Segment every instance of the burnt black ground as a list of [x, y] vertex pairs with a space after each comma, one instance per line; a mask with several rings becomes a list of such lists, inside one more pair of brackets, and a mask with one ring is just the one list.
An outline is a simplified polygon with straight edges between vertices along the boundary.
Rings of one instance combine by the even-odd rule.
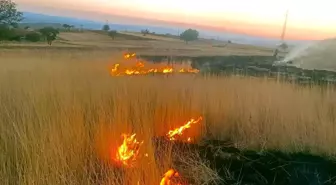
[[[265, 151], [261, 152], [253, 151], [242, 151], [235, 148], [233, 146], [230, 142], [214, 140], [204, 140], [199, 144], [192, 144], [175, 141], [170, 141], [163, 137], [153, 138], [153, 144], [157, 150], [155, 157], [159, 164], [162, 157], [162, 151], [169, 148], [173, 154], [173, 162], [178, 169], [180, 157], [191, 155], [194, 153], [198, 153], [201, 157], [202, 160], [210, 162], [210, 167], [218, 173], [223, 181], [219, 184], [260, 185], [327, 185], [336, 184], [336, 161], [333, 161], [322, 156], [317, 156], [306, 153], [293, 153], [289, 154], [279, 151]], [[183, 171], [179, 173], [183, 175]]]
[[155, 63], [165, 62], [180, 63], [188, 61], [191, 62], [191, 67], [201, 70], [201, 74], [226, 75], [242, 75], [251, 76], [270, 77], [272, 78], [280, 76], [283, 80], [300, 84], [314, 84], [319, 85], [336, 84], [336, 72], [332, 71], [322, 70], [312, 70], [304, 69], [297, 67], [289, 65], [290, 66], [274, 66], [273, 63], [278, 60], [271, 56], [236, 56], [232, 55], [228, 56], [200, 56], [196, 57], [180, 56], [171, 57], [169, 56], [146, 56], [142, 55], [137, 58], [142, 59]]

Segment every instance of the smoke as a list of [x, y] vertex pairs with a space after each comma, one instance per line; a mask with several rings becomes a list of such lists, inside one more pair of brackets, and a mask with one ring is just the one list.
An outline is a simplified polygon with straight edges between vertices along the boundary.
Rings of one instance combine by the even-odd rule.
[[310, 49], [314, 47], [316, 47], [317, 43], [315, 42], [311, 42], [309, 43], [296, 46], [290, 50], [287, 54], [282, 60], [278, 61], [275, 62], [274, 65], [283, 65], [289, 63], [287, 62], [292, 62], [296, 59], [300, 58], [307, 55], [308, 54]]
[[336, 56], [336, 39], [326, 39], [328, 40], [315, 41], [302, 45], [294, 47], [281, 61], [276, 61], [272, 64], [275, 66], [288, 65], [294, 66], [300, 68], [313, 70], [314, 69], [319, 70], [323, 70], [336, 71], [336, 61], [335, 63]]
[[313, 46], [314, 44], [312, 43], [308, 43], [310, 44], [306, 44], [294, 47], [285, 57], [282, 61], [286, 63], [300, 57], [307, 55], [309, 48]]

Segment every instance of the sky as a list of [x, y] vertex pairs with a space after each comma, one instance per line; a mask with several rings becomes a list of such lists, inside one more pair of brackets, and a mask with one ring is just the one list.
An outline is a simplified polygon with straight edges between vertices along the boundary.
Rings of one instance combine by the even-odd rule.
[[271, 38], [279, 38], [281, 34], [283, 23], [285, 19], [286, 10], [289, 10], [286, 39], [307, 40], [323, 39], [336, 37], [336, 12], [335, 14], [336, 0], [230, 0], [47, 0], [15, 0], [21, 10], [57, 15], [63, 15], [101, 21], [105, 21], [121, 23], [125, 22], [130, 23], [148, 23], [155, 24], [164, 23], [171, 26], [182, 25], [187, 25], [195, 29], [200, 28], [212, 31], [226, 31], [234, 33], [240, 33]]

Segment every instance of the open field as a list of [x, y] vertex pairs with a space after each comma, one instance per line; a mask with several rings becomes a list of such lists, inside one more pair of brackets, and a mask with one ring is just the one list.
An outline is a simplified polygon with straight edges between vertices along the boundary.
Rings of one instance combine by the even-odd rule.
[[[148, 76], [114, 77], [110, 76], [112, 63], [123, 62], [121, 54], [113, 50], [90, 50], [86, 51], [74, 50], [60, 50], [22, 49], [0, 50], [0, 157], [0, 184], [74, 184], [151, 185], [158, 185], [163, 175], [172, 165], [170, 151], [166, 152], [164, 165], [155, 165], [154, 148], [150, 141], [153, 136], [164, 136], [169, 130], [177, 127], [190, 118], [203, 117], [202, 123], [193, 126], [186, 134], [195, 137], [195, 142], [204, 137], [225, 140], [230, 139], [238, 149], [249, 149], [259, 151], [274, 149], [286, 152], [309, 152], [333, 157], [336, 153], [336, 92], [332, 89], [323, 89], [317, 86], [301, 87], [265, 78], [201, 76], [197, 75]], [[139, 156], [149, 155], [136, 161], [136, 168], [131, 168], [122, 172], [110, 167], [116, 149], [121, 142], [121, 133], [136, 133], [137, 140], [144, 141]], [[214, 173], [210, 169], [205, 174], [206, 165], [193, 161], [191, 169], [203, 169], [202, 174], [205, 180], [212, 178]], [[159, 46], [149, 42], [140, 42], [144, 45]], [[199, 50], [207, 52], [204, 48]], [[62, 44], [58, 43], [54, 47]]]
[[153, 55], [162, 55], [185, 56], [200, 56], [205, 55], [209, 56], [216, 55], [222, 56], [229, 55], [272, 55], [273, 50], [269, 48], [237, 44], [227, 44], [226, 42], [209, 40], [202, 40], [191, 42], [187, 45], [181, 40], [169, 38], [161, 36], [155, 36], [155, 38], [151, 35], [146, 36], [147, 40], [144, 40], [144, 36], [134, 33], [121, 33], [113, 40], [108, 36], [100, 32], [84, 31], [86, 32], [63, 32], [59, 34], [60, 39], [54, 42], [53, 46], [49, 47], [44, 43], [14, 43], [0, 44], [0, 48], [22, 48], [26, 49], [31, 48], [55, 48], [84, 49], [90, 49], [95, 50], [97, 49], [113, 51], [124, 50], [128, 49], [136, 52], [140, 54]]
[[149, 38], [155, 40], [169, 41], [173, 41], [177, 42], [181, 41], [177, 38], [174, 38], [166, 36], [155, 35], [153, 34], [148, 34], [144, 36], [142, 33], [138, 32], [127, 32], [124, 31], [120, 33], [127, 35], [130, 35], [143, 38]]

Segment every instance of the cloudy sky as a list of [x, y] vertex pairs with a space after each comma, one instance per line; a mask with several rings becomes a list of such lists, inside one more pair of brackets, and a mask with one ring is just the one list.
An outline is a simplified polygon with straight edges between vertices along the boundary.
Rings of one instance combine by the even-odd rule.
[[335, 10], [336, 4], [336, 0], [230, 0], [15, 0], [21, 10], [30, 11], [55, 15], [62, 15], [102, 21], [108, 20], [111, 22], [143, 23], [160, 24], [160, 22], [173, 26], [187, 24], [196, 28], [205, 28], [209, 30], [224, 31], [276, 38], [280, 36], [286, 10], [289, 10], [288, 26], [286, 39], [320, 39], [336, 37], [336, 15]]

